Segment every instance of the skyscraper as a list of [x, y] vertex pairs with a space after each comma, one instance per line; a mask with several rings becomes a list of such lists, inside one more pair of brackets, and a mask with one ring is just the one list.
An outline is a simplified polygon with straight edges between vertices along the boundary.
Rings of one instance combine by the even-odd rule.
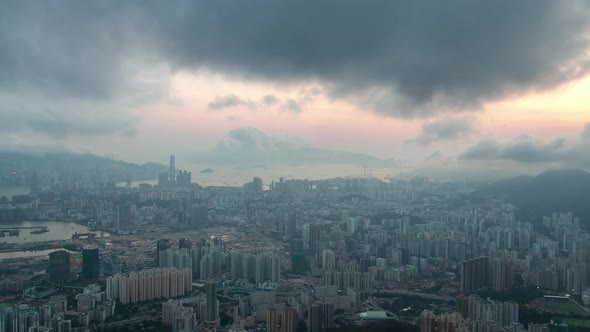
[[267, 311], [267, 318], [266, 316], [267, 327], [266, 331], [269, 332], [278, 332], [279, 318], [279, 312], [274, 307], [270, 307]]
[[170, 155], [169, 172], [169, 180], [170, 184], [174, 184], [176, 180], [176, 174], [175, 161], [175, 157], [174, 155]]
[[207, 207], [202, 205], [196, 205], [196, 204], [191, 207], [190, 214], [190, 225], [196, 226], [199, 225], [203, 225], [207, 223], [208, 221], [208, 214]]
[[210, 323], [217, 321], [219, 313], [218, 308], [218, 303], [216, 289], [216, 283], [208, 283], [207, 286], [207, 314], [206, 321]]
[[164, 252], [171, 247], [169, 239], [161, 239], [157, 241], [156, 250], [156, 262], [160, 267], [160, 258], [161, 252]]
[[190, 251], [192, 248], [192, 243], [190, 239], [186, 238], [181, 238], [182, 239], [179, 239], [178, 247], [179, 245], [179, 250], [184, 249], [186, 249]]
[[319, 251], [320, 232], [320, 226], [316, 224], [312, 224], [309, 228], [309, 251], [310, 255], [314, 256], [318, 255]]
[[295, 236], [296, 234], [297, 222], [297, 214], [295, 213], [291, 213], [288, 217], [287, 233], [292, 236]]
[[99, 277], [100, 273], [100, 264], [99, 251], [98, 247], [94, 246], [88, 246], [83, 249], [83, 256], [82, 271], [82, 275], [84, 279], [94, 279]]
[[169, 174], [165, 172], [161, 173], [160, 173], [158, 177], [158, 186], [163, 188], [164, 187], [168, 187], [169, 185]]
[[132, 205], [128, 204], [119, 204], [121, 205], [117, 205], [116, 212], [117, 212], [116, 217], [116, 226], [118, 229], [122, 229], [127, 228], [131, 225], [132, 217]]
[[310, 308], [309, 325], [309, 332], [325, 332], [330, 328], [334, 327], [334, 303], [319, 302], [313, 303]]
[[49, 278], [51, 282], [60, 283], [65, 281], [69, 278], [70, 268], [70, 253], [64, 250], [58, 250], [60, 251], [51, 252], [49, 255]]
[[39, 192], [38, 183], [38, 177], [37, 172], [33, 172], [31, 176], [30, 183], [30, 193], [35, 195], [36, 194]]
[[282, 319], [281, 323], [282, 331], [285, 332], [295, 332], [297, 328], [297, 311], [292, 307], [286, 307], [283, 311]]
[[192, 180], [192, 176], [190, 171], [182, 170], [180, 170], [176, 176], [176, 185], [179, 187], [189, 187], [191, 184]]
[[488, 281], [489, 267], [489, 257], [479, 257], [462, 262], [461, 273], [461, 293], [468, 294], [479, 290], [489, 285]]

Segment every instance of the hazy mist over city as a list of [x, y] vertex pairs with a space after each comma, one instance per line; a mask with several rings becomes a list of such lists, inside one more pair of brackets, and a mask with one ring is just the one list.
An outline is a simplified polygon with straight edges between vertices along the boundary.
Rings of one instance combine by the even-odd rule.
[[125, 331], [224, 331], [315, 332], [338, 331], [511, 332], [590, 331], [590, 160], [590, 2], [582, 0], [456, 1], [301, 0], [45, 1], [0, 0], [0, 332]]

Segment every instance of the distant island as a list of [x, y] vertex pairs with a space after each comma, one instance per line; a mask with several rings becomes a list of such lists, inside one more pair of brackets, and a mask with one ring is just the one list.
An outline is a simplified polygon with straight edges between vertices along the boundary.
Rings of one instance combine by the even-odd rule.
[[203, 174], [208, 174], [215, 173], [215, 171], [214, 170], [210, 168], [207, 168], [201, 171], [199, 172]]

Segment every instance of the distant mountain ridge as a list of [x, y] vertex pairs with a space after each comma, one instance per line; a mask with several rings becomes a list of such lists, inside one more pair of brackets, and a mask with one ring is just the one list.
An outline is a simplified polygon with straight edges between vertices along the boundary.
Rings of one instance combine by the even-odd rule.
[[548, 170], [536, 176], [521, 176], [511, 179], [498, 181], [481, 187], [472, 194], [477, 197], [502, 197], [519, 207], [519, 217], [533, 221], [540, 221], [541, 216], [547, 216], [554, 212], [570, 212], [579, 217], [584, 225], [590, 226], [590, 173], [579, 169]]
[[166, 165], [150, 162], [140, 165], [123, 161], [116, 160], [106, 157], [102, 157], [90, 154], [60, 153], [34, 154], [7, 152], [0, 152], [0, 177], [9, 178], [13, 172], [28, 177], [34, 172], [38, 173], [40, 177], [54, 176], [56, 174], [70, 178], [74, 180], [107, 181], [122, 182], [128, 179], [135, 180], [141, 180], [156, 179], [160, 172], [167, 172], [168, 168]]

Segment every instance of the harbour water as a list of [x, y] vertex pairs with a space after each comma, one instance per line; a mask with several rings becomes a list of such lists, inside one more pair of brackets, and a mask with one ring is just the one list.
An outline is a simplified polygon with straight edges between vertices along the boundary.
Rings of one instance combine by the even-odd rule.
[[[32, 234], [30, 229], [21, 229], [19, 236], [10, 236], [6, 232], [4, 237], [0, 237], [0, 243], [31, 243], [48, 241], [67, 240], [71, 239], [75, 233], [86, 233], [91, 232], [97, 234], [98, 237], [107, 237], [111, 235], [103, 231], [91, 231], [88, 227], [70, 222], [48, 221], [22, 221], [24, 222], [4, 223], [0, 223], [0, 228], [7, 229], [18, 227], [47, 227], [48, 232], [37, 234]], [[9, 252], [4, 252], [0, 253], [0, 260], [6, 259], [31, 257], [47, 255], [48, 253], [60, 249], [50, 249], [48, 250], [31, 251]]]
[[[47, 227], [49, 231], [41, 234], [31, 234], [31, 230], [27, 229], [22, 229], [19, 236], [8, 236], [0, 237], [0, 243], [4, 242], [9, 243], [29, 243], [60, 240], [68, 240], [76, 233], [86, 233], [91, 232], [88, 227], [70, 222], [48, 221], [22, 221], [24, 222], [6, 223], [0, 223], [0, 227], [5, 229], [17, 227]], [[108, 233], [100, 231], [92, 233], [96, 233], [98, 237], [105, 237], [111, 235]]]
[[59, 250], [66, 250], [62, 248], [58, 248], [56, 249], [50, 249], [34, 251], [30, 251], [8, 252], [0, 252], [0, 261], [7, 259], [24, 258], [43, 256], [45, 256], [49, 255], [49, 253]]
[[12, 196], [17, 195], [24, 195], [29, 193], [30, 191], [30, 187], [28, 186], [0, 186], [0, 197], [5, 196], [9, 198], [9, 200]]
[[[240, 187], [246, 183], [252, 181], [252, 177], [260, 177], [263, 181], [265, 185], [269, 185], [272, 181], [278, 181], [282, 178], [286, 180], [293, 179], [305, 179], [314, 180], [327, 179], [337, 177], [375, 177], [381, 179], [385, 179], [391, 177], [399, 176], [401, 169], [393, 168], [380, 168], [342, 165], [316, 165], [312, 166], [270, 167], [242, 169], [228, 168], [218, 168], [214, 167], [214, 173], [201, 173], [193, 167], [192, 174], [192, 182], [197, 183], [203, 186], [229, 186]], [[158, 180], [146, 180], [144, 181], [133, 181], [130, 186], [135, 187], [142, 183], [156, 185]], [[122, 187], [126, 186], [126, 182], [121, 182], [116, 185]], [[203, 166], [199, 169], [203, 169], [207, 166]]]

